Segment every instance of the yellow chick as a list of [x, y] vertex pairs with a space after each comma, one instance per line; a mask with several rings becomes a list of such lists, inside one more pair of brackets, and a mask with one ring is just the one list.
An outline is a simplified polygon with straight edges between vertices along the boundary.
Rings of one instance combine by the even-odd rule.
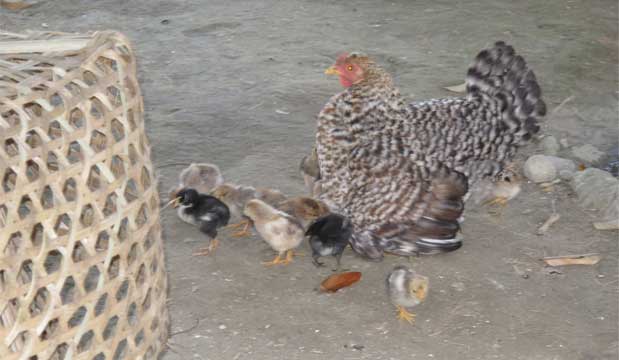
[[224, 183], [214, 188], [211, 195], [226, 204], [230, 210], [231, 217], [236, 223], [227, 226], [227, 228], [236, 228], [243, 227], [243, 229], [233, 234], [234, 237], [242, 237], [252, 235], [249, 231], [250, 222], [243, 216], [243, 209], [248, 201], [256, 197], [256, 189], [250, 186], [237, 185], [229, 183]]
[[[268, 266], [280, 264], [287, 265], [292, 261], [294, 255], [293, 250], [303, 242], [304, 238], [304, 230], [301, 224], [295, 219], [289, 215], [281, 211], [276, 209], [260, 199], [253, 199], [247, 203], [244, 210], [244, 214], [251, 219], [256, 230], [267, 243], [277, 252], [277, 256], [271, 261], [262, 263]], [[286, 254], [285, 258], [282, 257]]]
[[290, 198], [282, 202], [276, 206], [278, 210], [280, 210], [296, 218], [303, 226], [305, 229], [312, 222], [318, 218], [323, 216], [329, 213], [329, 209], [325, 203], [319, 200], [308, 197], [299, 196]]
[[406, 310], [419, 304], [425, 300], [429, 289], [429, 281], [427, 277], [417, 274], [411, 269], [405, 266], [399, 265], [394, 268], [387, 278], [387, 288], [391, 302], [395, 305], [398, 310], [398, 319], [407, 321], [412, 324], [414, 321], [415, 315]]

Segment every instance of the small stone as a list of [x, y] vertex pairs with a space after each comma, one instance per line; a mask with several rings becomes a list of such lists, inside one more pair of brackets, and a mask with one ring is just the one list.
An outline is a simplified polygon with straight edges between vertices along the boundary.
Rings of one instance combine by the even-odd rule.
[[599, 209], [599, 217], [594, 224], [599, 230], [611, 230], [616, 223], [619, 216], [619, 181], [606, 171], [594, 168], [589, 168], [582, 171], [576, 172], [570, 184], [577, 195], [580, 205], [587, 209]]
[[572, 155], [577, 159], [590, 164], [600, 164], [603, 160], [605, 158], [606, 154], [590, 144], [584, 144], [586, 145], [579, 146], [572, 149]]
[[217, 327], [221, 330], [225, 330], [227, 327], [226, 325], [222, 324]]
[[529, 279], [530, 276], [527, 274], [523, 274], [521, 277], [524, 279]]
[[573, 161], [554, 156], [544, 155], [533, 155], [525, 162], [524, 171], [525, 176], [530, 180], [537, 183], [544, 183], [551, 182], [559, 176], [562, 179], [572, 179], [573, 173], [577, 170], [576, 165]]
[[554, 136], [547, 136], [542, 139], [541, 144], [544, 154], [549, 155], [555, 155], [559, 152], [560, 148], [559, 142], [557, 140]]
[[552, 162], [544, 155], [533, 155], [525, 162], [524, 167], [524, 173], [527, 178], [532, 181], [536, 183], [545, 182], [549, 182], [553, 180], [557, 177], [557, 172]]
[[560, 144], [563, 149], [567, 149], [569, 146], [568, 140], [565, 138], [563, 138], [559, 140], [559, 142]]
[[170, 23], [170, 20], [168, 19], [164, 19], [159, 22], [163, 25], [166, 25]]

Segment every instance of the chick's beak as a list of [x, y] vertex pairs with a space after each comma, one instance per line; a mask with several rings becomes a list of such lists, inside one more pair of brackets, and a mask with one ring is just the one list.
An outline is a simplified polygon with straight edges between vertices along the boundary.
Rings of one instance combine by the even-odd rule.
[[340, 75], [340, 73], [338, 69], [334, 66], [331, 66], [325, 70], [325, 74], [328, 75]]

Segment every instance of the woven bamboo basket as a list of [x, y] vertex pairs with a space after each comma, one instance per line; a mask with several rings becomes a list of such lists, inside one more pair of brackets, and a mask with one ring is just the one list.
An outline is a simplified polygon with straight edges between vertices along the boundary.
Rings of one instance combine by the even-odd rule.
[[100, 32], [89, 35], [73, 35], [53, 33], [0, 34], [0, 216], [0, 359], [56, 360], [67, 359], [109, 360], [156, 359], [162, 351], [167, 337], [166, 279], [159, 213], [159, 201], [143, 119], [143, 103], [136, 76], [136, 62], [129, 43], [120, 33]]

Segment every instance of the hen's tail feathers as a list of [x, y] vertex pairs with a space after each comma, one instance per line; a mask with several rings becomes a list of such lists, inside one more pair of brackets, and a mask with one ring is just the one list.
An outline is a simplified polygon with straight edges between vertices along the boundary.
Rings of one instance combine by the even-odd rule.
[[462, 217], [464, 206], [463, 198], [468, 191], [468, 180], [464, 174], [442, 167], [433, 177], [429, 190], [420, 201], [423, 207], [421, 215], [416, 221], [412, 222], [391, 223], [383, 224], [377, 228], [360, 232], [353, 234], [351, 245], [356, 252], [371, 259], [380, 259], [383, 255], [383, 251], [403, 256], [422, 255], [429, 255], [448, 252], [459, 249], [462, 245], [462, 240], [459, 234], [460, 226], [459, 222]]
[[527, 140], [540, 129], [537, 121], [546, 114], [546, 106], [541, 97], [541, 90], [534, 73], [527, 65], [522, 56], [516, 54], [514, 48], [501, 41], [496, 43], [492, 48], [481, 51], [477, 56], [468, 70], [466, 84], [469, 98], [489, 98], [498, 101], [502, 115], [502, 123], [509, 132], [518, 138]]

